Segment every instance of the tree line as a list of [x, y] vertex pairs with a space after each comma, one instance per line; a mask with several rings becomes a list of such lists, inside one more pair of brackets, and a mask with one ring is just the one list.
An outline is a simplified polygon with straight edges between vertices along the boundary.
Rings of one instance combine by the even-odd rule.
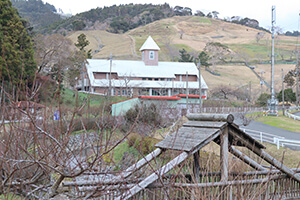
[[18, 12], [22, 18], [23, 18], [29, 21], [30, 25], [34, 28], [36, 32], [41, 32], [44, 28], [49, 26], [56, 22], [61, 21], [62, 19], [60, 15], [55, 12], [57, 12], [56, 8], [52, 5], [48, 3], [44, 3], [43, 1], [39, 0], [11, 0], [13, 7], [17, 8]]
[[171, 7], [168, 3], [156, 5], [152, 4], [127, 4], [115, 5], [101, 8], [99, 7], [86, 12], [81, 13], [66, 19], [62, 19], [62, 17], [56, 13], [57, 11], [53, 5], [45, 3], [40, 0], [12, 0], [13, 5], [17, 8], [20, 14], [23, 18], [28, 19], [32, 26], [35, 27], [36, 31], [40, 33], [50, 33], [64, 31], [76, 31], [91, 27], [98, 23], [106, 24], [106, 30], [115, 33], [121, 33], [152, 22], [158, 20], [175, 16], [187, 16], [192, 15], [217, 19], [223, 20], [229, 22], [243, 25], [261, 30], [269, 31], [259, 26], [258, 20], [247, 18], [242, 18], [238, 16], [234, 16], [230, 18], [222, 19], [218, 18], [219, 12], [217, 11], [212, 11], [205, 14], [202, 11], [198, 10], [193, 14], [192, 8], [180, 6]]

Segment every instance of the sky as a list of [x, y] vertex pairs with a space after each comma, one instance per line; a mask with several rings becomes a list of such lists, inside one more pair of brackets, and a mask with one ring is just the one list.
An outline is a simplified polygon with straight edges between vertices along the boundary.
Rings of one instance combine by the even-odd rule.
[[74, 15], [81, 12], [87, 11], [94, 8], [115, 5], [134, 3], [134, 4], [141, 3], [143, 4], [151, 2], [153, 4], [161, 4], [168, 3], [172, 7], [179, 6], [192, 8], [193, 12], [199, 10], [207, 14], [208, 12], [215, 11], [219, 12], [219, 18], [223, 19], [226, 17], [239, 16], [243, 18], [247, 17], [249, 18], [258, 20], [261, 26], [270, 30], [271, 24], [271, 11], [273, 4], [276, 9], [276, 22], [275, 26], [282, 28], [284, 32], [289, 31], [300, 31], [300, 15], [299, 17], [300, 9], [300, 0], [247, 0], [249, 1], [241, 0], [190, 0], [186, 1], [178, 0], [151, 0], [153, 1], [145, 0], [83, 0], [79, 1], [73, 0], [42, 0], [53, 5], [58, 9], [62, 9], [64, 13], [70, 13]]

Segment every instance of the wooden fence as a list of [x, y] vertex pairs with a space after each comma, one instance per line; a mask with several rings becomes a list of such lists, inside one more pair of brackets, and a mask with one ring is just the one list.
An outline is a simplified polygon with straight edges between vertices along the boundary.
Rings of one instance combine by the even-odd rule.
[[[288, 199], [296, 199], [300, 198], [300, 183], [277, 170], [266, 171], [268, 170], [259, 172], [231, 173], [229, 181], [223, 182], [220, 181], [221, 172], [217, 172], [200, 174], [200, 183], [194, 183], [191, 180], [191, 175], [167, 175], [163, 180], [159, 180], [149, 186], [145, 189], [133, 196], [132, 199], [143, 200], [180, 199], [209, 200], [222, 199], [227, 200], [250, 199], [260, 200], [269, 199], [275, 200]], [[106, 200], [114, 199], [121, 196], [138, 180], [126, 181], [124, 180], [115, 185], [81, 186], [75, 184], [68, 184], [69, 190], [72, 190], [77, 193], [89, 193], [92, 191], [98, 191], [97, 199]], [[300, 170], [295, 171], [300, 173]]]

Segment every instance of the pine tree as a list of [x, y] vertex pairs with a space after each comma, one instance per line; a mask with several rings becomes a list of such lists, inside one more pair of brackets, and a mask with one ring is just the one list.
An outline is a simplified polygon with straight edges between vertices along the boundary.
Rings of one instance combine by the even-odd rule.
[[181, 62], [192, 62], [194, 61], [194, 57], [192, 56], [188, 53], [187, 52], [184, 48], [181, 50], [179, 50], [180, 56], [180, 57], [178, 61]]
[[29, 84], [33, 81], [35, 73], [37, 68], [34, 59], [34, 52], [32, 46], [31, 40], [15, 8], [13, 8], [11, 2], [8, 0], [1, 0], [0, 3], [0, 79], [6, 82], [10, 82], [14, 84], [23, 83], [29, 83]]

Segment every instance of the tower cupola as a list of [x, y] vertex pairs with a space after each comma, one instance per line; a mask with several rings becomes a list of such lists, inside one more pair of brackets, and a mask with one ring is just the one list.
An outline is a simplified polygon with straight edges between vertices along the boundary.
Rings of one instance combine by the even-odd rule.
[[142, 53], [142, 60], [144, 61], [145, 65], [151, 65], [153, 66], [158, 65], [158, 52], [160, 49], [158, 45], [156, 43], [150, 35], [145, 42], [140, 49], [140, 50]]

